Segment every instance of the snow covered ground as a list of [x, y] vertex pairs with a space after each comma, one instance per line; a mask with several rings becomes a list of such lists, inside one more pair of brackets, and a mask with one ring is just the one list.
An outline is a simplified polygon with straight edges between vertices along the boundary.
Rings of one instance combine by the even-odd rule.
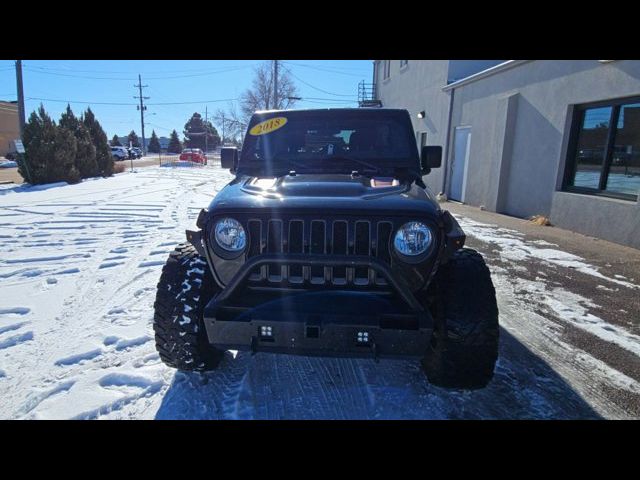
[[[635, 279], [606, 277], [584, 259], [556, 249], [553, 245], [528, 241], [516, 231], [502, 231], [494, 226], [459, 218], [468, 234], [515, 265], [530, 257], [541, 261], [538, 279], [519, 278], [499, 264], [491, 265], [500, 305], [501, 351], [494, 381], [485, 390], [474, 392], [448, 391], [430, 385], [414, 361], [316, 358], [228, 352], [219, 370], [202, 375], [177, 373], [162, 364], [155, 351], [151, 324], [156, 282], [169, 251], [184, 238], [184, 228], [192, 228], [198, 212], [231, 179], [227, 172], [215, 167], [187, 168], [148, 167], [106, 179], [87, 180], [77, 185], [52, 185], [34, 188], [0, 186], [0, 418], [70, 418], [74, 419], [153, 418], [555, 418], [623, 418], [640, 416], [631, 406], [640, 395], [638, 381], [567, 341], [562, 334], [564, 322], [635, 357], [640, 356], [640, 337], [623, 326], [613, 325], [590, 313], [589, 299], [547, 282], [543, 269], [570, 264], [579, 271], [598, 279], [605, 289], [637, 289]], [[611, 391], [628, 400], [615, 403]]]

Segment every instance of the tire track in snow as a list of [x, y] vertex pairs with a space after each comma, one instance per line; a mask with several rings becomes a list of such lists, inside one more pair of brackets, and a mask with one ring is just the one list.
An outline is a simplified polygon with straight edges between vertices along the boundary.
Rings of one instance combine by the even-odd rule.
[[[129, 359], [125, 357], [149, 356], [148, 350], [153, 351], [153, 346], [144, 347], [145, 352], [139, 353], [137, 349], [149, 343], [150, 336], [122, 336], [119, 343], [112, 349], [78, 349], [79, 353], [73, 353], [72, 343], [84, 344], [96, 333], [90, 331], [93, 320], [101, 317], [99, 311], [114, 298], [115, 290], [127, 283], [135, 294], [130, 297], [139, 302], [153, 295], [155, 289], [148, 287], [145, 277], [151, 270], [140, 272], [136, 262], [129, 265], [105, 282], [103, 277], [97, 273], [99, 265], [93, 257], [91, 266], [83, 271], [75, 270], [80, 275], [77, 280], [78, 289], [66, 299], [66, 305], [57, 316], [55, 329], [43, 333], [43, 339], [34, 346], [36, 350], [33, 360], [38, 364], [56, 365], [65, 370], [55, 373], [60, 379], [48, 374], [41, 380], [37, 380], [37, 372], [22, 379], [21, 384], [39, 388], [38, 384], [46, 385], [60, 381], [67, 382], [69, 378], [80, 379], [95, 369], [104, 367], [106, 362], [125, 364]], [[78, 220], [87, 233], [97, 240], [96, 251], [104, 251], [105, 258], [113, 254], [109, 252], [118, 248], [113, 241], [118, 239], [107, 232], [110, 227], [99, 221], [87, 211], [87, 218]], [[136, 247], [127, 254], [140, 258], [148, 256], [146, 251], [157, 247], [157, 237], [149, 241], [153, 234], [153, 229], [130, 231], [126, 236], [141, 239], [144, 248]], [[162, 212], [166, 215], [167, 205], [156, 202], [151, 202], [152, 211], [143, 218], [144, 212], [114, 212], [120, 221], [130, 221], [141, 226], [151, 213], [156, 217]], [[107, 200], [97, 200], [89, 205], [96, 206], [118, 199], [120, 207], [128, 208], [121, 201], [121, 197], [130, 195], [140, 197], [140, 192], [147, 195], [151, 189], [134, 186], [120, 189], [111, 189]], [[77, 249], [74, 243], [69, 244], [67, 232], [47, 232], [49, 248]], [[87, 204], [71, 206], [64, 205], [60, 212], [52, 212], [50, 221], [61, 220], [70, 212], [72, 217], [78, 212], [83, 215]], [[51, 224], [39, 224], [30, 235], [39, 235], [37, 231], [47, 227]], [[17, 344], [13, 336], [5, 346]], [[63, 258], [47, 258], [48, 261], [59, 261]], [[148, 317], [139, 319], [148, 326]], [[19, 312], [15, 310], [5, 309], [7, 314]], [[56, 339], [63, 333], [65, 338], [61, 341]], [[65, 355], [59, 355], [55, 350], [64, 351]], [[174, 189], [183, 187], [174, 184]], [[61, 205], [60, 201], [56, 199], [55, 204]], [[22, 369], [23, 374], [31, 371]], [[60, 345], [59, 349], [49, 347]], [[156, 190], [166, 192], [166, 188]], [[32, 227], [34, 222], [28, 221]], [[63, 241], [56, 241], [58, 237]]]

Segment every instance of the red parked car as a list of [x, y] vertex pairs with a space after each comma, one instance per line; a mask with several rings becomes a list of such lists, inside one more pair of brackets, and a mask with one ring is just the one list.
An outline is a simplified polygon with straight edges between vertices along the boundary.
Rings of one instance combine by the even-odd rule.
[[180, 161], [189, 161], [202, 164], [207, 166], [207, 157], [201, 149], [184, 149], [181, 154], [179, 158]]

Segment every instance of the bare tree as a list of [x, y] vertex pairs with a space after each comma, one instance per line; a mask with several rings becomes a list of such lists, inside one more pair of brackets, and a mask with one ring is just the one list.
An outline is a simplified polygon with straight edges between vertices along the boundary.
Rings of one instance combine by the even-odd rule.
[[240, 100], [241, 112], [245, 122], [256, 110], [287, 109], [294, 105], [296, 100], [292, 98], [298, 96], [298, 91], [289, 72], [284, 68], [280, 68], [278, 72], [278, 87], [277, 98], [274, 98], [274, 68], [272, 60], [258, 66], [254, 71], [255, 76], [252, 83], [252, 87], [245, 91]]
[[230, 102], [225, 110], [219, 108], [213, 116], [213, 121], [218, 127], [218, 131], [222, 137], [222, 143], [230, 143], [239, 145], [246, 130], [247, 122], [238, 111], [237, 104], [234, 102]]
[[247, 89], [240, 97], [239, 106], [234, 102], [230, 102], [226, 109], [219, 109], [212, 118], [223, 138], [223, 142], [240, 144], [251, 116], [256, 110], [287, 109], [294, 105], [299, 94], [296, 86], [289, 71], [281, 66], [278, 72], [278, 83], [277, 102], [274, 96], [274, 66], [273, 61], [266, 61], [254, 69], [254, 76], [251, 88]]

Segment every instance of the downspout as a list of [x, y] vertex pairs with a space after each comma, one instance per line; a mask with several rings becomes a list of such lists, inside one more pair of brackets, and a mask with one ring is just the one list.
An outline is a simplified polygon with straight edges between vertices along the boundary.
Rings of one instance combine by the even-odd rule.
[[447, 129], [445, 149], [444, 158], [445, 156], [445, 161], [443, 179], [442, 187], [440, 193], [445, 193], [447, 178], [449, 167], [449, 152], [450, 144], [451, 128], [452, 114], [454, 98], [455, 89], [454, 87], [451, 91], [448, 116]]

